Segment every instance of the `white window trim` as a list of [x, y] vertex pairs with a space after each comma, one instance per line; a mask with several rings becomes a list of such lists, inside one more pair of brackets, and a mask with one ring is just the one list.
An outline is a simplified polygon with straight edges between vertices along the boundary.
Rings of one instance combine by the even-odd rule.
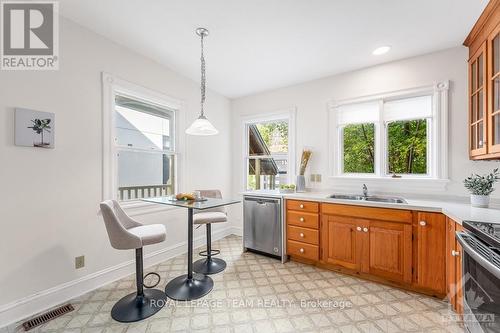
[[[179, 139], [184, 135], [185, 115], [185, 102], [122, 79], [116, 77], [111, 74], [102, 72], [103, 98], [103, 114], [102, 123], [103, 139], [102, 196], [103, 200], [117, 198], [117, 145], [114, 144], [115, 132], [115, 98], [116, 94], [125, 94], [125, 95], [154, 103], [174, 111], [175, 129], [174, 146], [175, 164], [175, 187], [178, 191], [183, 188], [185, 171], [184, 170], [183, 155], [179, 152], [185, 152], [184, 141]], [[174, 209], [167, 206], [162, 206], [137, 200], [123, 201], [122, 205], [125, 209], [132, 212], [131, 215], [139, 215]]]
[[[328, 161], [329, 178], [333, 179], [336, 185], [350, 187], [353, 183], [361, 183], [365, 182], [381, 189], [386, 189], [392, 186], [411, 186], [416, 189], [426, 189], [445, 190], [448, 179], [448, 101], [449, 81], [445, 80], [427, 86], [384, 93], [337, 101], [332, 100], [328, 104], [328, 122], [329, 126], [328, 143], [329, 156]], [[382, 111], [375, 129], [376, 133], [375, 146], [377, 152], [375, 158], [375, 174], [350, 174], [342, 173], [341, 146], [342, 141], [335, 114], [340, 106], [377, 100], [381, 101], [395, 99], [418, 96], [431, 95], [433, 100], [432, 131], [428, 133], [431, 139], [428, 154], [432, 154], [430, 160], [432, 164], [428, 166], [429, 174], [425, 176], [411, 175], [405, 175], [401, 178], [392, 178], [386, 174], [386, 160], [385, 156], [387, 140], [385, 128], [387, 123], [383, 119]]]
[[[295, 161], [296, 153], [296, 143], [295, 139], [296, 135], [296, 107], [292, 107], [287, 109], [276, 110], [272, 112], [262, 114], [250, 115], [245, 115], [241, 116], [242, 142], [243, 143], [242, 152], [243, 169], [242, 173], [244, 181], [243, 182], [243, 191], [247, 191], [248, 154], [248, 125], [263, 122], [268, 122], [288, 119], [288, 167], [287, 182], [292, 184], [295, 175], [296, 165]], [[262, 156], [258, 156], [260, 159]]]

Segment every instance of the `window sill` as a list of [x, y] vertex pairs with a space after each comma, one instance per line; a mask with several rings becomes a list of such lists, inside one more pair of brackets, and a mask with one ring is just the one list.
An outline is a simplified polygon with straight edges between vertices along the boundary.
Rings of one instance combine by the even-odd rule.
[[451, 180], [443, 179], [420, 177], [409, 177], [395, 178], [387, 177], [365, 176], [330, 176], [329, 178], [335, 187], [349, 189], [360, 187], [365, 184], [371, 189], [376, 191], [387, 192], [412, 193], [420, 193], [432, 191], [445, 192], [447, 185]]
[[176, 207], [165, 205], [146, 202], [139, 200], [132, 200], [128, 201], [121, 201], [120, 204], [121, 206], [128, 215], [132, 216], [136, 216], [168, 211], [179, 209], [180, 208]]

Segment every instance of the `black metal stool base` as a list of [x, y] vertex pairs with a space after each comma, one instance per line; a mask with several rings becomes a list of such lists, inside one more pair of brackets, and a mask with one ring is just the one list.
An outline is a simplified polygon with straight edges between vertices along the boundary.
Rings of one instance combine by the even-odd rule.
[[167, 299], [165, 294], [162, 290], [154, 289], [147, 289], [143, 292], [145, 296], [139, 297], [136, 292], [135, 292], [124, 297], [117, 302], [113, 307], [111, 311], [111, 317], [118, 322], [136, 322], [149, 317], [161, 310], [166, 303]]
[[209, 275], [218, 273], [224, 271], [226, 267], [226, 263], [224, 260], [217, 258], [207, 258], [205, 259], [200, 259], [193, 263], [193, 270], [198, 273], [203, 274]]
[[187, 274], [175, 278], [168, 283], [165, 289], [165, 294], [170, 298], [176, 300], [185, 301], [194, 300], [202, 297], [208, 294], [212, 290], [214, 285], [213, 280], [209, 277], [201, 274], [193, 273], [193, 277], [189, 279]]

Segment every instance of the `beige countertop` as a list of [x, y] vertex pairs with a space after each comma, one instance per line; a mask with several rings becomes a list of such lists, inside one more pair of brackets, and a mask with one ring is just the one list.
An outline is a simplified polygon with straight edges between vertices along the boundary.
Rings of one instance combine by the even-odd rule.
[[282, 194], [278, 191], [262, 190], [256, 191], [246, 191], [241, 194], [246, 196], [279, 197], [287, 199], [295, 199], [315, 201], [330, 203], [344, 204], [386, 208], [416, 210], [421, 211], [440, 212], [459, 223], [466, 220], [500, 224], [500, 209], [494, 208], [474, 208], [467, 202], [461, 202], [457, 200], [435, 199], [413, 199], [409, 197], [402, 196], [407, 202], [406, 204], [396, 203], [369, 202], [365, 201], [345, 200], [327, 198], [335, 191], [324, 191], [297, 193]]

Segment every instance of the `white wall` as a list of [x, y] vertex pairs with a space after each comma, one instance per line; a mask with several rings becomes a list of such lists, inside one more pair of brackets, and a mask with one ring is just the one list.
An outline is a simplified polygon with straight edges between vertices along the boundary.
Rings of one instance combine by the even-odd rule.
[[[328, 139], [327, 102], [331, 100], [341, 100], [382, 93], [425, 86], [444, 80], [450, 80], [449, 103], [449, 173], [450, 182], [445, 192], [440, 194], [456, 196], [467, 196], [466, 192], [462, 185], [462, 180], [472, 172], [485, 173], [496, 167], [500, 166], [500, 162], [473, 162], [468, 159], [467, 116], [467, 66], [468, 50], [462, 46], [448, 50], [329, 77], [293, 86], [232, 100], [233, 144], [233, 183], [235, 194], [244, 188], [242, 175], [243, 163], [241, 158], [242, 138], [240, 125], [242, 115], [259, 114], [292, 107], [297, 108], [297, 129], [296, 133], [297, 161], [304, 146], [312, 148], [313, 153], [308, 172], [322, 174], [322, 182], [316, 187], [335, 190], [335, 181], [328, 178]], [[404, 193], [408, 189], [393, 187], [390, 191]], [[352, 191], [360, 191], [361, 185], [354, 181]], [[500, 199], [500, 189], [492, 195]]]
[[[136, 53], [62, 18], [60, 32], [60, 71], [0, 71], [0, 214], [2, 223], [0, 261], [0, 325], [11, 317], [2, 316], [2, 312], [16, 301], [70, 281], [83, 278], [134, 258], [134, 251], [118, 251], [111, 248], [102, 220], [98, 213], [102, 189], [102, 97], [101, 72], [106, 72], [185, 102], [187, 123], [194, 120], [199, 108], [199, 85]], [[180, 152], [185, 162], [180, 171], [185, 183], [184, 190], [204, 188], [220, 188], [226, 196], [231, 196], [230, 101], [222, 96], [208, 92], [206, 113], [221, 133], [216, 137], [184, 137], [186, 150]], [[15, 106], [56, 113], [55, 149], [49, 150], [14, 146], [14, 110]], [[186, 210], [176, 210], [135, 216], [138, 220], [148, 223], [165, 223], [168, 233], [166, 243], [146, 248], [145, 254], [181, 244], [187, 240]], [[86, 267], [77, 271], [74, 267], [74, 257], [85, 254]], [[202, 236], [205, 228], [200, 228], [195, 237]], [[219, 228], [228, 227], [221, 224]]]

